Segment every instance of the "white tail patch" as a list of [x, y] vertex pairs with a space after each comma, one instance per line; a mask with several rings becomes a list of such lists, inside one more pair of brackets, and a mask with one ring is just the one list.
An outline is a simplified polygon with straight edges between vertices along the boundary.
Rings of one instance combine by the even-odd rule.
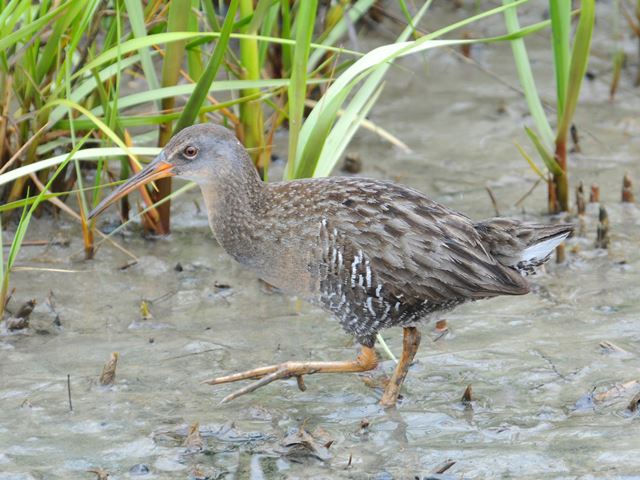
[[518, 263], [529, 264], [535, 264], [544, 260], [558, 246], [569, 236], [570, 232], [566, 232], [537, 243], [526, 248], [522, 251], [520, 259]]

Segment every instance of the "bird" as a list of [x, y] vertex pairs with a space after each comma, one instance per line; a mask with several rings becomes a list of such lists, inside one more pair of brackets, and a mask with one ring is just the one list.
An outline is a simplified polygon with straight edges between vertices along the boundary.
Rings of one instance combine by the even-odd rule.
[[551, 254], [574, 230], [571, 224], [536, 224], [508, 218], [494, 218], [478, 222], [429, 198], [417, 190], [391, 182], [367, 178], [337, 176], [264, 183], [261, 179], [246, 150], [232, 131], [220, 125], [206, 123], [188, 127], [175, 134], [155, 159], [102, 200], [89, 214], [89, 219], [95, 217], [120, 198], [156, 179], [173, 176], [193, 181], [200, 187], [212, 232], [223, 249], [238, 262], [283, 292], [300, 297], [330, 313], [359, 344], [361, 350], [353, 361], [291, 361], [217, 377], [205, 382], [214, 385], [245, 380], [254, 380], [222, 399], [226, 402], [280, 379], [297, 378], [299, 388], [304, 389], [303, 375], [319, 373], [363, 372], [375, 369], [379, 361], [374, 347], [378, 332], [389, 327], [403, 327], [403, 348], [400, 358], [380, 400], [384, 408], [396, 405], [403, 383], [420, 345], [419, 325], [432, 321], [461, 304], [503, 295], [524, 295], [531, 289], [526, 277], [549, 259]]

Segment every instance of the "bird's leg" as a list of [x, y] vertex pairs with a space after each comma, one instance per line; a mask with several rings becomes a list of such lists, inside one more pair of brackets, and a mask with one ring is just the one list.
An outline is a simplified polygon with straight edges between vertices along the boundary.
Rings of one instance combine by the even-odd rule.
[[362, 372], [374, 369], [378, 362], [377, 356], [373, 348], [363, 346], [361, 351], [354, 361], [334, 361], [286, 362], [281, 364], [258, 368], [235, 374], [219, 377], [203, 382], [212, 385], [233, 382], [248, 379], [259, 379], [252, 383], [232, 393], [224, 398], [220, 403], [225, 403], [245, 394], [249, 393], [276, 380], [297, 377], [299, 386], [303, 391], [302, 375], [318, 373], [335, 373]]
[[411, 363], [417, 351], [420, 344], [421, 335], [417, 328], [413, 327], [405, 327], [403, 331], [403, 349], [400, 361], [398, 363], [392, 377], [386, 387], [380, 402], [383, 407], [390, 407], [396, 404], [400, 391], [401, 387], [406, 376]]

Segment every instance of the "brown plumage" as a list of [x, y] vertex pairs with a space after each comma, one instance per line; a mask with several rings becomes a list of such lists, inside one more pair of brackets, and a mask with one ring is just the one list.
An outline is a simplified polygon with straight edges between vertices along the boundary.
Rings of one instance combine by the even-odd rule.
[[[207, 208], [211, 228], [222, 247], [239, 262], [252, 270], [260, 277], [287, 292], [300, 296], [332, 313], [347, 332], [355, 336], [364, 348], [362, 357], [367, 359], [366, 367], [371, 367], [370, 350], [380, 329], [394, 326], [405, 326], [405, 350], [416, 351], [419, 337], [413, 325], [465, 302], [502, 295], [522, 295], [530, 289], [523, 275], [545, 261], [551, 252], [573, 229], [570, 225], [532, 225], [509, 219], [493, 219], [479, 223], [428, 198], [416, 190], [388, 182], [362, 178], [331, 177], [265, 184], [260, 179], [244, 148], [228, 129], [212, 125], [198, 125], [184, 130], [175, 136], [155, 161], [101, 203], [91, 215], [96, 215], [116, 199], [148, 180], [169, 174], [193, 180], [200, 185]], [[214, 380], [213, 383], [260, 377], [278, 374], [277, 378], [329, 370], [290, 364]], [[411, 358], [397, 372], [399, 388]], [[349, 362], [349, 372], [365, 364]], [[397, 391], [384, 396], [395, 403]]]
[[[286, 228], [268, 229], [268, 238], [256, 239], [274, 246], [279, 244], [283, 254], [273, 251], [268, 254], [279, 257], [277, 263], [286, 262], [273, 277], [268, 271], [258, 272], [269, 281], [331, 311], [340, 321], [346, 331], [356, 336], [360, 344], [372, 346], [379, 329], [400, 325], [411, 325], [428, 314], [448, 309], [466, 301], [506, 294], [525, 294], [528, 290], [527, 283], [518, 272], [499, 263], [489, 252], [471, 220], [427, 198], [417, 191], [388, 182], [359, 178], [332, 177], [264, 185], [262, 208], [256, 214], [257, 221], [267, 225], [282, 225]], [[305, 278], [303, 289], [298, 288], [300, 277]], [[287, 271], [296, 271], [294, 276], [287, 275]]]

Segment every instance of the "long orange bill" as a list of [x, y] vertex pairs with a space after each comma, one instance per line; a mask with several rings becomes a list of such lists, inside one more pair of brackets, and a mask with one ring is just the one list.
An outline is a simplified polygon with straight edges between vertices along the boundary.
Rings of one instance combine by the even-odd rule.
[[160, 153], [153, 161], [106, 197], [89, 213], [88, 218], [89, 220], [101, 213], [112, 204], [127, 194], [151, 181], [175, 175], [171, 171], [174, 165], [164, 160], [164, 153]]

